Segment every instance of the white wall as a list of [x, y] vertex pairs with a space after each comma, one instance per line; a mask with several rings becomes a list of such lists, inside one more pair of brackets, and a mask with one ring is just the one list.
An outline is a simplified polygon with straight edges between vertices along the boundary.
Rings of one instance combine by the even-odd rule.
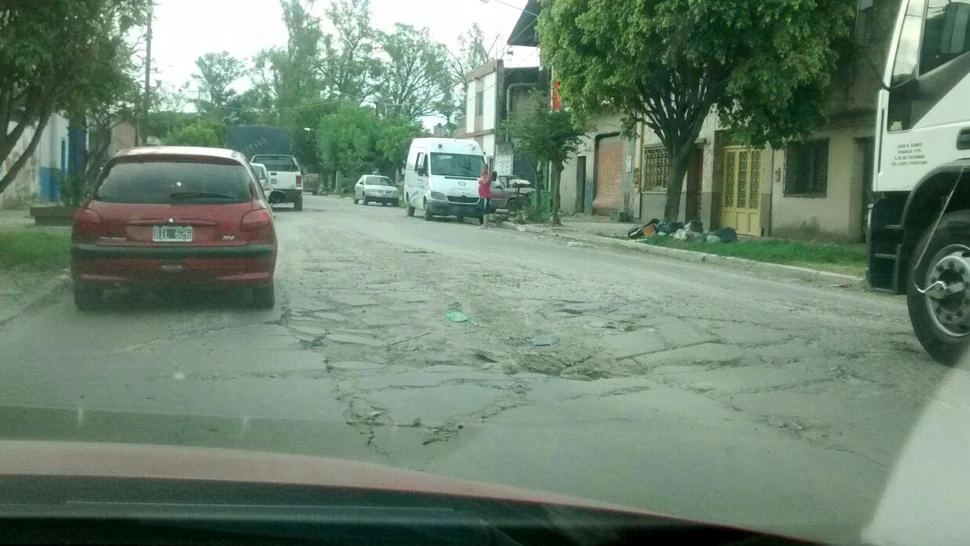
[[[0, 208], [8, 209], [25, 207], [39, 199], [41, 192], [41, 179], [43, 175], [49, 181], [53, 171], [66, 169], [66, 165], [61, 165], [60, 148], [62, 139], [66, 144], [68, 133], [68, 121], [60, 115], [54, 114], [50, 118], [39, 143], [33, 155], [19, 172], [14, 181], [4, 192], [0, 193]], [[34, 128], [27, 128], [7, 158], [0, 160], [0, 177], [4, 174], [24, 152], [34, 134]], [[11, 123], [7, 130], [12, 131], [16, 124]]]
[[484, 76], [483, 81], [484, 86], [483, 91], [483, 123], [482, 130], [494, 130], [496, 127], [496, 118], [497, 94], [498, 90], [497, 85], [497, 73], [493, 72]]

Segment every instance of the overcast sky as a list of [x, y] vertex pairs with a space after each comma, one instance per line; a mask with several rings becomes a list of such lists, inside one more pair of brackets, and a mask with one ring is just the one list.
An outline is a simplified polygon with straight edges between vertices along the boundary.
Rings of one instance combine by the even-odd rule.
[[[153, 57], [160, 80], [168, 87], [178, 86], [191, 79], [196, 58], [207, 52], [225, 50], [238, 58], [249, 59], [263, 48], [285, 45], [287, 37], [279, 0], [156, 0], [153, 49]], [[489, 42], [499, 36], [495, 47], [503, 51], [509, 49], [504, 45], [527, 0], [371, 0], [372, 21], [374, 26], [382, 30], [390, 30], [396, 22], [429, 28], [433, 37], [458, 54], [457, 36], [477, 21]], [[515, 48], [514, 55], [505, 57], [507, 65], [516, 66], [538, 65], [538, 50], [533, 48]], [[330, 0], [316, 0], [315, 10], [320, 16]]]

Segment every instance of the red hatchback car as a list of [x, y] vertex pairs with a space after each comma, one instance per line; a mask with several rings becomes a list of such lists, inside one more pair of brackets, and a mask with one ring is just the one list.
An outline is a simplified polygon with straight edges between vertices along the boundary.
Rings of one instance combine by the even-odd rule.
[[277, 243], [272, 212], [251, 166], [243, 154], [227, 149], [183, 147], [144, 147], [121, 151], [106, 163], [90, 197], [75, 215], [72, 233], [71, 270], [75, 303], [79, 310], [90, 310], [100, 305], [105, 289], [118, 286], [203, 288], [208, 287], [251, 288], [253, 305], [258, 308], [271, 308], [275, 305], [274, 275], [277, 253]]

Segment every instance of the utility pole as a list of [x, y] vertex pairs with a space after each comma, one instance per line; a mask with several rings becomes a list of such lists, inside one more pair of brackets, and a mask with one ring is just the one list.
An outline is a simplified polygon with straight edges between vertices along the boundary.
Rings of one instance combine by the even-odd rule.
[[154, 0], [149, 0], [148, 9], [148, 16], [146, 38], [146, 53], [144, 83], [144, 94], [143, 117], [139, 128], [136, 132], [136, 145], [144, 145], [147, 140], [147, 134], [149, 122], [149, 118], [151, 94], [151, 70], [152, 62], [151, 51], [153, 34], [152, 33]]

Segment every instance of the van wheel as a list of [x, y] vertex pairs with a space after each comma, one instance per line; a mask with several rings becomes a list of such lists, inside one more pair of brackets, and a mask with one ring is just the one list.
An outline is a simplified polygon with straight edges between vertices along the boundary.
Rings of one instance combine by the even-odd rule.
[[457, 216], [457, 219], [458, 223], [464, 223], [465, 221], [465, 217], [463, 216]]
[[406, 215], [409, 217], [413, 217], [415, 213], [415, 209], [414, 208], [411, 204], [410, 198], [411, 197], [407, 196], [405, 197], [406, 203]]
[[302, 211], [303, 209], [303, 198], [302, 193], [297, 196], [297, 197], [294, 202], [294, 210], [297, 211]]
[[424, 219], [427, 221], [431, 221], [435, 218], [434, 217], [429, 208], [426, 201], [424, 203], [424, 209], [423, 213], [424, 215]]

